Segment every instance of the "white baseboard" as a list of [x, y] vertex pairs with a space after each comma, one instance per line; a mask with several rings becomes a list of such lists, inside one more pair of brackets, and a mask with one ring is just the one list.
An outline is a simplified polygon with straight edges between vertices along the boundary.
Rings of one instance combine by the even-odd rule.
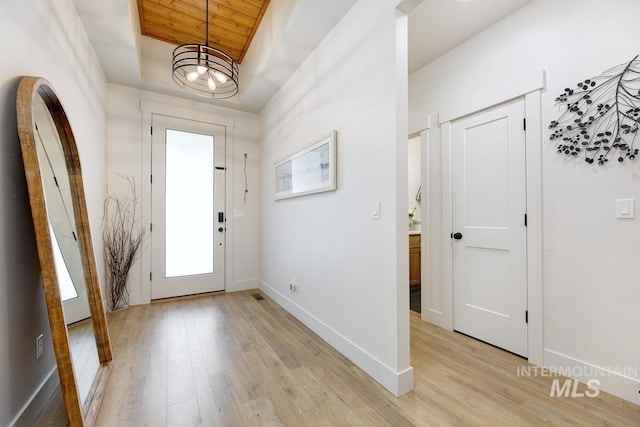
[[577, 359], [545, 348], [544, 353], [544, 366], [551, 370], [556, 370], [565, 375], [570, 373], [569, 377], [586, 384], [590, 380], [594, 379], [598, 381], [600, 390], [634, 403], [640, 405], [640, 379], [628, 377], [627, 374], [636, 374], [640, 371], [640, 367], [636, 366], [632, 367], [600, 367]]
[[451, 331], [454, 330], [450, 327], [449, 323], [443, 313], [435, 310], [430, 309], [423, 304], [421, 314], [421, 320], [430, 323], [447, 330]]
[[231, 286], [225, 289], [226, 292], [234, 292], [247, 290], [258, 289], [260, 284], [260, 282], [256, 279], [248, 280], [234, 281]]
[[[231, 285], [226, 287], [225, 292], [235, 292], [255, 289], [259, 289], [259, 282], [256, 278], [251, 280], [247, 280], [235, 281]], [[130, 293], [129, 304], [131, 306], [145, 304], [149, 304], [150, 300], [145, 298], [141, 293]]]
[[34, 425], [38, 417], [42, 412], [60, 384], [57, 368], [55, 365], [14, 418], [8, 425], [12, 427], [26, 427]]
[[337, 350], [349, 359], [389, 391], [396, 396], [400, 396], [413, 390], [413, 367], [397, 372], [390, 368], [372, 355], [304, 309], [264, 282], [260, 281], [260, 289], [283, 308], [294, 316]]

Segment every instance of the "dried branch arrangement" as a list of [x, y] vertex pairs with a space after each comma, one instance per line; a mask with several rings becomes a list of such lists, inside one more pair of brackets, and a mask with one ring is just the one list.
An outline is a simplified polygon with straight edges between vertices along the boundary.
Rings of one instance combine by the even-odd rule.
[[549, 127], [552, 131], [550, 140], [560, 140], [557, 153], [575, 157], [583, 151], [587, 164], [596, 162], [599, 166], [607, 163], [611, 152], [616, 152], [614, 156], [618, 162], [635, 159], [639, 151], [634, 145], [640, 122], [640, 61], [637, 56], [630, 61], [603, 72], [600, 76], [579, 82], [576, 88], [566, 88], [556, 99], [556, 104], [563, 106], [564, 111], [558, 119], [551, 122]]
[[127, 281], [131, 267], [140, 256], [146, 236], [147, 229], [137, 216], [137, 197], [134, 180], [128, 176], [120, 175], [127, 183], [129, 190], [129, 195], [124, 197], [114, 194], [109, 194], [104, 203], [103, 226], [104, 259], [108, 271], [109, 281], [110, 311], [128, 305], [128, 294]]

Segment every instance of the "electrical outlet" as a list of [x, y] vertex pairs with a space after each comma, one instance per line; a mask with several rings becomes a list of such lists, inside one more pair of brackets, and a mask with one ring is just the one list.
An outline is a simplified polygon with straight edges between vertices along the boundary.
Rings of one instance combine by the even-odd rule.
[[44, 350], [44, 338], [43, 334], [40, 334], [36, 339], [36, 359], [40, 359], [43, 354]]
[[295, 277], [294, 276], [289, 284], [290, 292], [292, 293], [296, 292], [298, 288], [297, 287], [297, 282]]

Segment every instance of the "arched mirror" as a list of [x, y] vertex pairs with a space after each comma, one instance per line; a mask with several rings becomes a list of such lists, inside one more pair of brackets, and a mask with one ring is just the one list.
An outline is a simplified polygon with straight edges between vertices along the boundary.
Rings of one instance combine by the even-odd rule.
[[61, 103], [51, 85], [43, 78], [23, 77], [19, 85], [16, 104], [18, 128], [36, 238], [53, 344], [69, 426], [93, 425], [109, 376], [112, 357], [108, 331], [98, 278], [87, 213], [78, 152], [70, 125]]

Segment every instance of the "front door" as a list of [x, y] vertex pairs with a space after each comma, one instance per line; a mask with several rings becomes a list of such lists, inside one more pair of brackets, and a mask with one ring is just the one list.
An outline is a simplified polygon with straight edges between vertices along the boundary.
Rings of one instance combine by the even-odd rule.
[[525, 115], [524, 99], [520, 99], [452, 122], [453, 220], [454, 329], [522, 356], [527, 356], [527, 335], [526, 312], [527, 308], [526, 237], [525, 218], [526, 210], [525, 133], [523, 122]]
[[152, 117], [152, 224], [151, 241], [152, 253], [151, 298], [156, 299], [224, 290], [225, 268], [225, 214], [224, 199], [225, 177], [225, 127], [210, 124], [158, 115]]

